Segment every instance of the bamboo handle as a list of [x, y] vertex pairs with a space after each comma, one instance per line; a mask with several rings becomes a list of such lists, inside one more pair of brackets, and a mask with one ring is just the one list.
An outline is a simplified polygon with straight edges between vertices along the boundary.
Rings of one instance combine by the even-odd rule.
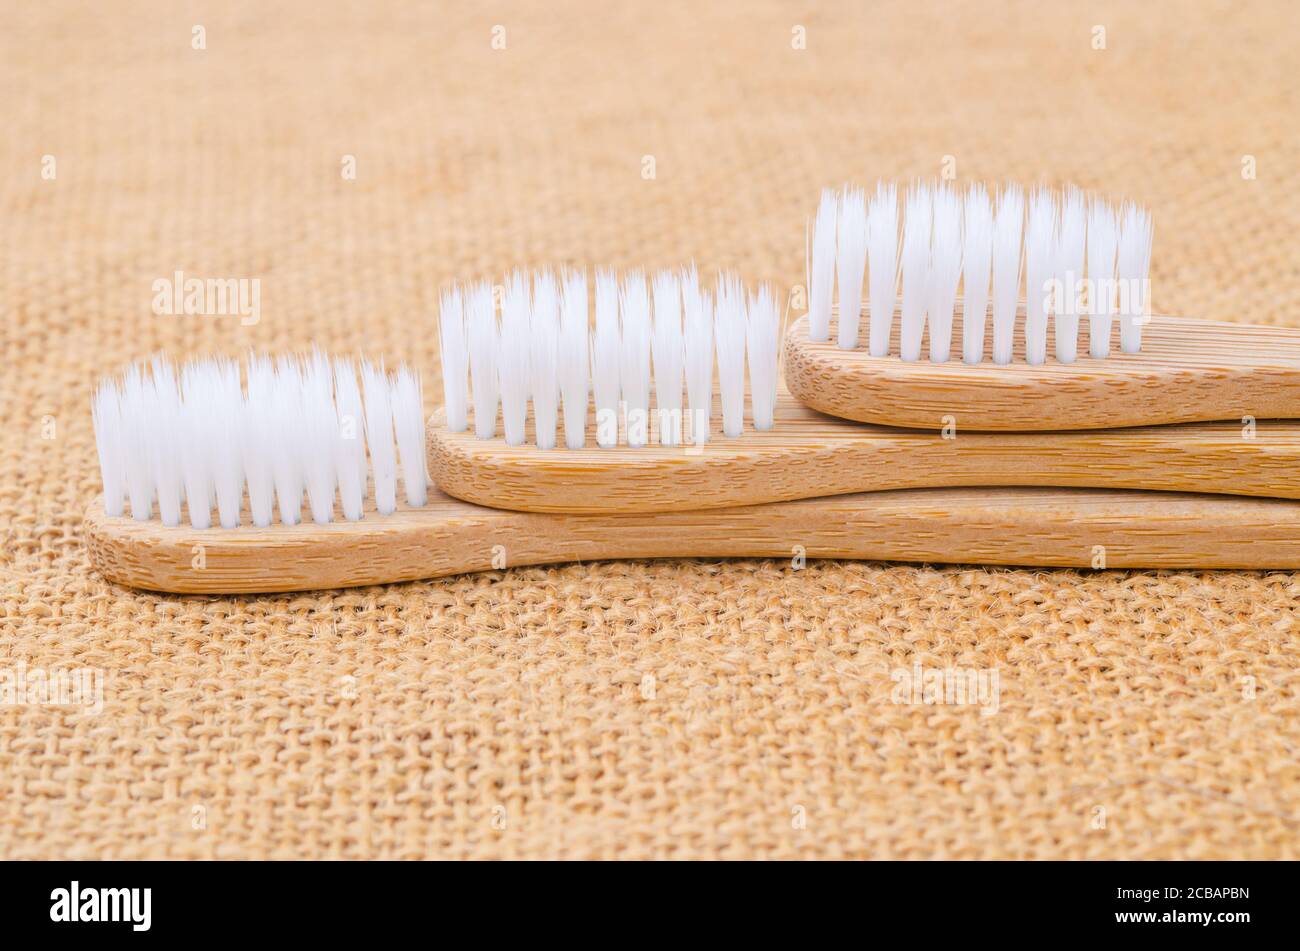
[[1143, 329], [1142, 352], [1128, 355], [1113, 349], [1105, 360], [1087, 357], [1087, 319], [1081, 321], [1084, 340], [1077, 363], [1025, 364], [1022, 336], [1010, 365], [991, 364], [991, 329], [986, 330], [986, 362], [968, 366], [961, 361], [960, 308], [956, 317], [953, 359], [943, 363], [901, 361], [896, 340], [888, 357], [874, 358], [866, 351], [865, 328], [857, 350], [840, 350], [836, 344], [838, 320], [833, 320], [829, 342], [810, 342], [806, 317], [792, 323], [783, 346], [784, 377], [791, 393], [810, 407], [842, 418], [885, 425], [939, 430], [951, 416], [962, 429], [988, 431], [1109, 428], [1216, 420], [1300, 418], [1300, 330], [1213, 322], [1157, 315]]
[[589, 560], [676, 557], [777, 557], [798, 566], [800, 557], [1039, 566], [1133, 568], [1300, 568], [1300, 503], [1212, 496], [1078, 490], [1008, 489], [933, 489], [867, 493], [708, 511], [608, 516], [549, 515], [482, 508], [432, 492], [428, 506], [381, 516], [370, 511], [361, 522], [197, 530], [104, 515], [102, 499], [90, 505], [84, 526], [91, 563], [109, 581], [138, 588], [179, 593], [255, 593], [357, 586], [430, 578], [498, 568]]
[[976, 486], [1076, 487], [1201, 492], [1300, 499], [1300, 422], [1266, 423], [1253, 430], [1238, 423], [1192, 424], [1120, 430], [1026, 433], [976, 433], [961, 428], [966, 415], [958, 411], [954, 433], [875, 427], [818, 413], [783, 393], [778, 398], [774, 429], [756, 433], [748, 423], [742, 436], [730, 440], [715, 431], [701, 452], [688, 447], [595, 447], [594, 423], [585, 449], [510, 447], [500, 438], [480, 440], [472, 432], [448, 433], [438, 412], [429, 422], [429, 472], [446, 493], [477, 504], [537, 512], [615, 513], [696, 510], [887, 489]]

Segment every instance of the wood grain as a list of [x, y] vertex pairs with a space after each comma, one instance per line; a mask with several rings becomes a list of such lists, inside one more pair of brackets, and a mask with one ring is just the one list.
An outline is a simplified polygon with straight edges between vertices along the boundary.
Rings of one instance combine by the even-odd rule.
[[809, 341], [806, 316], [791, 324], [783, 348], [784, 377], [791, 393], [807, 405], [838, 417], [872, 423], [928, 429], [941, 429], [945, 416], [955, 416], [959, 427], [969, 430], [1006, 431], [1109, 428], [1197, 421], [1300, 418], [1300, 330], [1156, 316], [1144, 328], [1141, 354], [1119, 353], [1117, 320], [1111, 356], [1098, 361], [1088, 357], [1087, 320], [1081, 321], [1079, 359], [1074, 365], [1054, 362], [1049, 331], [1049, 362], [1038, 366], [1024, 364], [1023, 337], [1017, 336], [1014, 363], [1002, 367], [991, 364], [991, 321], [986, 331], [986, 362], [968, 366], [961, 361], [960, 305], [954, 323], [953, 359], [944, 363], [904, 362], [898, 357], [897, 322], [891, 356], [876, 359], [865, 350], [868, 319], [864, 313], [858, 349], [841, 351], [836, 344], [838, 320], [833, 317], [830, 343]]
[[1041, 433], [974, 433], [958, 428], [954, 439], [932, 431], [871, 426], [817, 413], [784, 392], [778, 399], [774, 429], [756, 433], [748, 423], [742, 436], [730, 440], [715, 432], [702, 452], [663, 446], [597, 448], [591, 431], [586, 450], [540, 449], [533, 445], [507, 446], [501, 438], [478, 440], [472, 432], [448, 433], [438, 413], [429, 421], [429, 470], [436, 483], [449, 495], [482, 505], [535, 512], [614, 513], [698, 510], [886, 489], [977, 486], [1077, 487], [1201, 492], [1300, 499], [1300, 422], [1260, 423], [1253, 438], [1246, 438], [1239, 423], [1204, 423], [1127, 429]]
[[86, 512], [84, 529], [92, 566], [112, 583], [165, 592], [227, 594], [305, 590], [397, 582], [509, 567], [593, 560], [674, 557], [774, 557], [792, 560], [801, 551], [808, 557], [999, 565], [1093, 567], [1102, 555], [1108, 568], [1247, 568], [1300, 569], [1300, 502], [1199, 495], [1005, 488], [885, 491], [707, 511], [607, 516], [551, 515], [496, 510], [454, 500], [434, 491], [428, 506], [382, 516], [370, 511], [361, 522], [197, 530], [106, 516], [100, 499]]

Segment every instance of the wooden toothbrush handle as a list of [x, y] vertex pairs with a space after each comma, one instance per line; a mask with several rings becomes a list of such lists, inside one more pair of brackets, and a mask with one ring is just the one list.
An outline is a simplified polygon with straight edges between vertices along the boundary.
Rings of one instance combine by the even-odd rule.
[[1092, 360], [1088, 355], [1088, 319], [1081, 319], [1079, 357], [1076, 363], [1026, 365], [1021, 337], [1011, 365], [991, 364], [991, 321], [986, 324], [984, 363], [968, 366], [961, 361], [960, 308], [955, 319], [953, 357], [945, 363], [901, 361], [896, 340], [888, 357], [871, 357], [862, 338], [858, 349], [842, 350], [835, 344], [837, 321], [833, 320], [829, 342], [810, 342], [806, 317], [793, 322], [783, 344], [784, 377], [790, 392], [807, 406], [838, 417], [881, 425], [940, 430], [949, 416], [967, 431], [1018, 431], [1056, 429], [1097, 429], [1217, 420], [1300, 418], [1300, 330], [1155, 315], [1144, 328], [1141, 353], [1123, 354], [1114, 342], [1109, 357]]
[[801, 557], [1092, 568], [1300, 568], [1300, 503], [1212, 496], [1064, 489], [932, 489], [866, 493], [707, 511], [608, 516], [523, 513], [479, 507], [433, 492], [428, 507], [381, 516], [371, 512], [361, 522], [198, 530], [105, 516], [98, 500], [87, 511], [84, 527], [91, 564], [110, 582], [164, 592], [240, 594], [358, 586], [438, 577], [498, 568], [592, 560], [673, 557], [773, 557], [788, 560], [793, 570]]
[[1236, 422], [1057, 432], [972, 432], [962, 427], [960, 414], [951, 433], [872, 426], [811, 411], [786, 393], [778, 395], [774, 428], [761, 433], [748, 426], [741, 436], [728, 439], [715, 432], [700, 452], [684, 446], [596, 447], [593, 432], [584, 449], [509, 446], [500, 438], [478, 440], [472, 432], [450, 433], [437, 411], [428, 423], [429, 472], [447, 494], [476, 504], [523, 511], [599, 514], [688, 511], [882, 490], [982, 486], [1060, 487], [1195, 492], [1300, 499], [1300, 421], [1263, 421], [1257, 428]]

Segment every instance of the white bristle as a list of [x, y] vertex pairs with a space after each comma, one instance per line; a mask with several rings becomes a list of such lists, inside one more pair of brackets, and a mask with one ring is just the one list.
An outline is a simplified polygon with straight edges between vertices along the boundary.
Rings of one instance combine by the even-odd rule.
[[117, 386], [105, 380], [96, 391], [92, 406], [92, 419], [103, 485], [106, 515], [115, 517], [123, 515], [126, 490], [126, 471], [124, 438], [120, 392]]
[[962, 327], [963, 361], [968, 364], [979, 364], [983, 359], [990, 281], [990, 266], [993, 243], [993, 213], [988, 193], [982, 184], [973, 184], [967, 192], [964, 207], [962, 270], [963, 294], [963, 316]]
[[363, 406], [355, 368], [351, 361], [336, 357], [333, 366], [334, 386], [338, 420], [338, 429], [334, 442], [336, 468], [340, 503], [345, 519], [355, 521], [362, 518], [364, 500], [367, 488], [367, 465], [365, 448]]
[[415, 373], [404, 365], [399, 368], [391, 385], [391, 402], [397, 449], [406, 501], [409, 506], [420, 507], [426, 503], [428, 480], [426, 468], [425, 425], [421, 384]]
[[326, 524], [332, 521], [337, 480], [337, 457], [335, 443], [339, 429], [339, 421], [333, 395], [333, 373], [327, 358], [319, 350], [303, 363], [302, 426], [299, 451], [303, 460], [304, 479], [309, 509], [314, 523]]
[[239, 364], [220, 358], [186, 363], [179, 375], [163, 357], [129, 367], [119, 381], [106, 381], [96, 392], [94, 408], [108, 515], [123, 514], [122, 494], [129, 496], [134, 519], [149, 519], [154, 498], [164, 525], [179, 526], [184, 508], [194, 529], [211, 528], [214, 505], [221, 528], [237, 529], [246, 497], [253, 525], [271, 526], [277, 507], [281, 524], [296, 525], [301, 521], [304, 492], [315, 523], [333, 520], [336, 492], [348, 520], [361, 519], [367, 484], [366, 437], [369, 433], [376, 507], [383, 513], [394, 509], [399, 451], [408, 504], [419, 506], [426, 502], [425, 431], [420, 380], [404, 366], [391, 382], [380, 367], [363, 364], [364, 401], [352, 362], [315, 353], [308, 357], [286, 356], [276, 359], [252, 354], [247, 363], [247, 392], [241, 387]]
[[367, 443], [370, 452], [375, 506], [381, 514], [390, 514], [395, 510], [397, 469], [390, 387], [382, 366], [376, 367], [368, 362], [363, 362], [361, 372], [363, 384]]
[[[152, 460], [152, 436], [168, 422], [159, 418], [158, 407], [152, 393], [154, 384], [144, 376], [139, 366], [132, 366], [127, 372], [122, 384], [119, 403], [121, 408], [121, 438], [125, 486], [133, 520], [146, 520], [150, 518], [155, 494], [154, 466]], [[179, 523], [179, 515], [167, 524], [172, 525]]]
[[179, 438], [186, 505], [192, 528], [205, 529], [211, 526], [211, 503], [213, 496], [213, 460], [211, 456], [211, 430], [212, 417], [208, 410], [212, 398], [209, 365], [191, 362], [182, 369]]
[[957, 288], [961, 273], [962, 261], [962, 201], [952, 186], [941, 185], [934, 192], [928, 303], [929, 341], [929, 358], [931, 362], [946, 362], [951, 354], [952, 327]]
[[459, 287], [442, 293], [439, 318], [440, 348], [444, 393], [444, 402], [448, 429], [453, 432], [463, 432], [467, 427], [467, 409], [469, 362], [468, 344], [466, 334], [463, 296]]
[[749, 299], [746, 334], [752, 411], [755, 430], [770, 430], [774, 423], [774, 412], [777, 393], [777, 370], [780, 333], [780, 317], [771, 289], [764, 284]]
[[1024, 225], [1025, 203], [1023, 190], [1017, 186], [1007, 186], [1000, 195], [994, 225], [992, 259], [991, 308], [993, 329], [992, 356], [994, 364], [1009, 364], [1012, 358], [1017, 317], [1022, 265], [1022, 234]]
[[1118, 248], [1118, 274], [1120, 286], [1121, 347], [1124, 353], [1138, 353], [1141, 348], [1142, 324], [1150, 317], [1149, 282], [1149, 269], [1153, 235], [1152, 219], [1150, 213], [1136, 205], [1128, 204], [1124, 210]]
[[301, 510], [304, 482], [300, 440], [302, 435], [302, 397], [303, 383], [300, 366], [294, 358], [282, 358], [276, 361], [271, 407], [275, 436], [270, 443], [271, 466], [280, 521], [286, 525], [297, 525], [301, 520]]
[[617, 444], [617, 421], [620, 390], [621, 335], [619, 317], [619, 289], [616, 275], [610, 270], [600, 270], [596, 272], [595, 295], [595, 329], [592, 344], [592, 387], [597, 426], [597, 442], [599, 446], [608, 447]]
[[581, 271], [565, 271], [562, 281], [561, 309], [557, 365], [563, 412], [566, 448], [575, 449], [584, 447], [589, 393], [588, 379], [591, 367], [589, 353], [588, 296], [586, 273]]
[[821, 342], [828, 341], [836, 264], [836, 241], [838, 200], [833, 189], [823, 189], [817, 214], [813, 240], [810, 274], [809, 331], [811, 340]]
[[731, 275], [720, 275], [718, 279], [714, 326], [715, 346], [723, 420], [723, 434], [731, 439], [740, 436], [743, 430], [744, 394], [744, 375], [747, 326], [744, 290], [739, 279]]
[[652, 349], [655, 399], [660, 444], [665, 445], [677, 445], [681, 444], [684, 348], [682, 321], [682, 299], [679, 275], [672, 271], [660, 271], [653, 277], [653, 312]]
[[867, 217], [864, 195], [860, 189], [846, 188], [842, 194], [838, 214], [837, 248], [838, 314], [838, 346], [842, 349], [856, 349], [860, 324], [863, 283], [866, 265], [867, 245]]
[[181, 476], [185, 484], [185, 504], [190, 514], [190, 525], [196, 529], [205, 529], [212, 526], [212, 462], [213, 417], [212, 410], [213, 390], [210, 364], [188, 364], [181, 369], [181, 422], [177, 434], [181, 442]]
[[[141, 425], [142, 430], [147, 427], [148, 431], [142, 434], [141, 442], [147, 454], [153, 495], [157, 500], [160, 517], [166, 526], [180, 525], [184, 485], [183, 462], [176, 448], [182, 443], [180, 398], [178, 385], [173, 367], [165, 358], [160, 357], [152, 362], [152, 381], [145, 385], [144, 393], [152, 402]], [[147, 505], [143, 517], [149, 517]]]
[[1031, 365], [1043, 364], [1046, 358], [1048, 311], [1047, 299], [1051, 292], [1051, 283], [1055, 277], [1055, 266], [1058, 238], [1058, 208], [1055, 194], [1041, 187], [1032, 194], [1025, 237], [1026, 303], [1025, 338], [1026, 362]]
[[559, 390], [558, 367], [559, 305], [558, 289], [554, 275], [548, 270], [535, 275], [530, 330], [530, 383], [536, 446], [545, 449], [555, 448], [556, 442]]
[[627, 444], [633, 447], [642, 447], [648, 442], [649, 422], [651, 314], [649, 297], [644, 272], [638, 271], [625, 275], [621, 291], [620, 315], [621, 319], [620, 374], [622, 400], [626, 404], [627, 420]]
[[500, 392], [498, 328], [492, 289], [486, 282], [472, 286], [466, 297], [467, 333], [469, 348], [476, 436], [481, 439], [493, 438], [495, 431]]
[[1090, 354], [1093, 358], [1100, 359], [1109, 356], [1114, 309], [1116, 252], [1118, 240], [1116, 215], [1111, 207], [1102, 200], [1094, 199], [1091, 205], [1087, 227], [1087, 253], [1088, 299]]
[[889, 353], [898, 277], [898, 207], [896, 185], [880, 183], [870, 205], [868, 218], [869, 278], [869, 351], [872, 356], [881, 357]]
[[1066, 191], [1062, 209], [1056, 259], [1056, 272], [1059, 292], [1055, 322], [1055, 357], [1061, 363], [1073, 363], [1077, 358], [1078, 332], [1080, 313], [1078, 292], [1083, 275], [1087, 216], [1085, 199], [1082, 192], [1075, 187]]
[[712, 408], [714, 353], [713, 303], [711, 293], [700, 290], [696, 273], [693, 266], [683, 280], [684, 309], [685, 367], [689, 412], [689, 436], [696, 445], [702, 445], [708, 441]]
[[506, 282], [503, 292], [500, 334], [498, 339], [500, 392], [504, 437], [508, 445], [521, 445], [525, 442], [531, 367], [530, 353], [531, 345], [531, 296], [526, 276], [517, 270]]
[[185, 485], [186, 507], [190, 513], [190, 525], [202, 530], [212, 526], [212, 503], [216, 500], [218, 519], [226, 530], [239, 525], [239, 509], [243, 502], [243, 465], [240, 456], [243, 394], [239, 387], [239, 367], [226, 360], [206, 360], [187, 364], [181, 373], [181, 466]]
[[212, 442], [209, 450], [213, 468], [212, 480], [219, 521], [223, 528], [234, 528], [239, 525], [244, 489], [244, 473], [242, 463], [242, 395], [239, 366], [236, 362], [222, 360], [213, 362], [209, 373], [211, 393], [208, 409]]
[[[249, 358], [247, 390], [241, 413], [243, 438], [241, 457], [243, 462], [251, 520], [256, 527], [267, 527], [273, 522], [275, 503], [275, 487], [273, 457], [279, 435], [275, 410], [276, 398], [276, 376], [274, 366], [269, 357], [253, 355]], [[359, 431], [364, 424], [359, 413], [354, 422]], [[364, 486], [364, 471], [361, 480]]]
[[930, 186], [918, 182], [909, 190], [906, 201], [902, 258], [902, 298], [900, 308], [900, 353], [903, 360], [914, 361], [920, 359], [926, 309], [928, 305], [930, 260], [931, 252], [932, 200]]

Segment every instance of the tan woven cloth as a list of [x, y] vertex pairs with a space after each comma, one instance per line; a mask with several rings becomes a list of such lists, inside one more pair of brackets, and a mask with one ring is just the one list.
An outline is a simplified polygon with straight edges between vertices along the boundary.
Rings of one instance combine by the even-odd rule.
[[[1094, 573], [765, 561], [585, 564], [360, 590], [259, 598], [166, 598], [109, 586], [87, 568], [80, 514], [99, 486], [87, 403], [97, 375], [158, 348], [181, 354], [322, 346], [417, 361], [436, 404], [434, 298], [444, 283], [537, 264], [733, 267], [786, 289], [803, 281], [804, 223], [823, 185], [936, 175], [951, 155], [958, 179], [1070, 182], [1147, 202], [1157, 222], [1153, 277], [1157, 310], [1260, 322], [1297, 322], [1297, 15], [1294, 3], [1014, 3], [995, 15], [982, 5], [698, 3], [266, 4], [18, 4], [0, 35], [0, 302], [0, 420], [0, 671], [102, 671], [102, 711], [29, 703], [0, 706], [0, 857], [1296, 857], [1300, 835], [1300, 574]], [[179, 270], [189, 276], [259, 279], [262, 320], [153, 314], [151, 283]], [[998, 675], [996, 704], [892, 703], [913, 666]]]

